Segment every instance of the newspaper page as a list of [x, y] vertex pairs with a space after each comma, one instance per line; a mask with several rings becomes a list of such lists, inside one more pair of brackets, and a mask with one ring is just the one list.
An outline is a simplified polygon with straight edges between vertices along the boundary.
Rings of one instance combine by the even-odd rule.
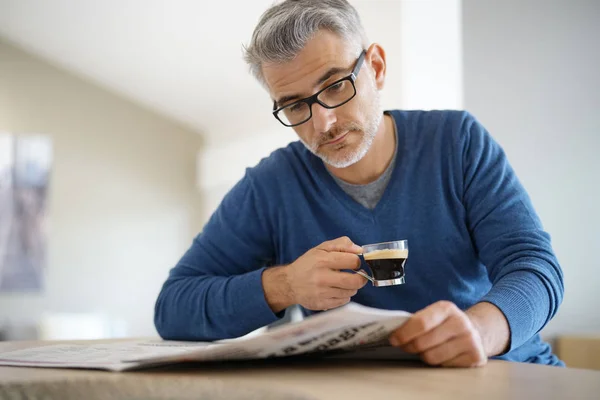
[[341, 350], [347, 351], [380, 343], [387, 338], [392, 331], [404, 323], [412, 314], [402, 311], [382, 310], [351, 303], [343, 307], [311, 316], [299, 322], [282, 325], [257, 336], [212, 342], [179, 342], [162, 340], [100, 344], [53, 345], [0, 353], [0, 365], [103, 369], [117, 371], [174, 363], [269, 358]]
[[122, 360], [134, 357], [158, 357], [168, 355], [182, 354], [194, 350], [215, 346], [215, 343], [203, 342], [187, 342], [165, 341], [156, 338], [156, 340], [128, 341], [113, 343], [87, 343], [59, 344], [40, 346], [5, 352], [0, 352], [0, 365], [11, 366], [66, 368], [99, 369], [103, 370], [120, 371], [137, 368], [145, 364], [139, 363], [126, 362]]

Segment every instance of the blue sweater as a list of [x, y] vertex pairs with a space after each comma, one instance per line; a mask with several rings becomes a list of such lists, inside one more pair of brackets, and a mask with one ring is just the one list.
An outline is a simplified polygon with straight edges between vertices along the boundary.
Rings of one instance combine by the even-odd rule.
[[493, 303], [505, 314], [510, 326], [510, 349], [501, 359], [549, 364], [562, 364], [537, 334], [554, 315], [563, 297], [563, 274], [552, 249], [549, 235], [545, 232], [527, 194], [510, 166], [502, 149], [473, 117], [465, 112], [443, 111], [391, 111], [398, 130], [397, 161], [388, 186], [376, 207], [370, 210], [355, 202], [338, 186], [321, 161], [297, 142], [276, 151], [246, 172], [245, 176], [225, 197], [191, 247], [172, 270], [159, 295], [155, 309], [155, 325], [162, 338], [182, 340], [213, 340], [240, 336], [278, 319], [266, 303], [261, 281], [262, 271], [270, 266], [291, 263], [308, 250], [326, 240], [348, 235], [354, 243], [363, 244], [405, 239], [409, 241], [410, 255], [406, 264], [406, 281], [405, 285], [377, 288], [367, 284], [352, 300], [368, 306], [415, 312], [439, 300], [450, 300], [464, 310], [481, 301]]

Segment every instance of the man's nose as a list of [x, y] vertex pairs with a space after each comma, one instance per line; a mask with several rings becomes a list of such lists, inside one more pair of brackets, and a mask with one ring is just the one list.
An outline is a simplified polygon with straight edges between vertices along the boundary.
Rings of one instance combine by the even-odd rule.
[[324, 133], [328, 131], [333, 127], [337, 120], [334, 109], [328, 109], [324, 107], [317, 103], [312, 105], [312, 118], [311, 118], [315, 132], [320, 133]]

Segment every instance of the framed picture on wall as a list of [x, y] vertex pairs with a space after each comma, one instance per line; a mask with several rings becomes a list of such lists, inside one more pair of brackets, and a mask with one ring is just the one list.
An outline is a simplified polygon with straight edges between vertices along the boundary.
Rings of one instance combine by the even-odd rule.
[[0, 292], [8, 292], [39, 291], [43, 289], [47, 255], [47, 238], [46, 227], [48, 190], [52, 160], [52, 147], [50, 137], [42, 135], [14, 135], [0, 132]]

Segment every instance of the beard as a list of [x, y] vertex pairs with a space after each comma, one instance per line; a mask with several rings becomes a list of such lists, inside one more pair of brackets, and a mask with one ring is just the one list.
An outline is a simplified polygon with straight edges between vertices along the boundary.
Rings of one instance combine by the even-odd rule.
[[[360, 161], [367, 153], [371, 146], [376, 135], [383, 116], [383, 112], [381, 108], [379, 91], [374, 88], [374, 94], [373, 100], [366, 111], [367, 119], [364, 124], [353, 122], [348, 122], [333, 126], [331, 129], [315, 138], [309, 143], [301, 139], [302, 142], [308, 150], [327, 164], [335, 168], [346, 168]], [[339, 144], [322, 146], [326, 143], [347, 133], [357, 133], [360, 137], [358, 144], [351, 144], [346, 142], [347, 138]]]

